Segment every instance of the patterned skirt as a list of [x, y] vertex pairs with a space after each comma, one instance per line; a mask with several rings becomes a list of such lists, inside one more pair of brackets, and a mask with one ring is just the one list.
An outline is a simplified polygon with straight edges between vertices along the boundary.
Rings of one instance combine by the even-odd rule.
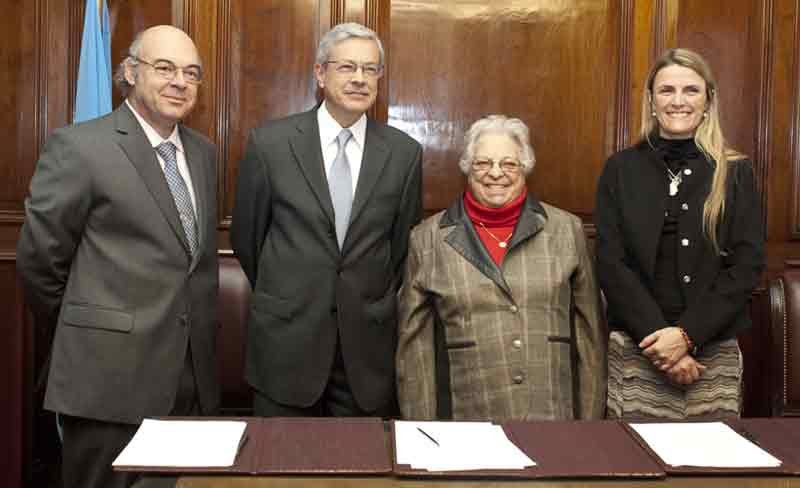
[[623, 331], [611, 331], [608, 355], [609, 377], [608, 382], [607, 417], [611, 419], [634, 419], [655, 418], [674, 419], [738, 417], [740, 413], [742, 366], [741, 354], [736, 338], [706, 344], [695, 358], [707, 368], [696, 382], [688, 386], [672, 384], [664, 373], [655, 368], [643, 354], [635, 341]]

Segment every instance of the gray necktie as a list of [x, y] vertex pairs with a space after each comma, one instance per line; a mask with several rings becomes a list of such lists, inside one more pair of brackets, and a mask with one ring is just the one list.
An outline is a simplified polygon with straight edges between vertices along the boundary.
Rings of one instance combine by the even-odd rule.
[[171, 141], [164, 141], [155, 148], [157, 152], [165, 162], [164, 169], [165, 177], [179, 213], [181, 221], [190, 249], [191, 255], [195, 256], [198, 248], [197, 231], [195, 215], [187, 185], [183, 178], [178, 172], [176, 154], [177, 148]]
[[352, 205], [353, 197], [352, 178], [350, 165], [345, 150], [346, 146], [352, 135], [349, 129], [343, 129], [337, 137], [338, 145], [338, 151], [331, 168], [329, 178], [329, 185], [335, 216], [335, 225], [338, 244], [340, 249], [342, 249], [348, 227]]

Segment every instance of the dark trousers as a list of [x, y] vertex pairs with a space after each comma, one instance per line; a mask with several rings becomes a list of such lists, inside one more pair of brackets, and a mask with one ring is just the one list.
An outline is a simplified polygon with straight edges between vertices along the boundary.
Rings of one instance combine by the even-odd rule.
[[312, 405], [308, 407], [301, 407], [283, 404], [276, 402], [258, 390], [254, 391], [254, 412], [255, 416], [272, 417], [360, 417], [374, 416], [387, 417], [395, 415], [395, 410], [390, 404], [383, 409], [373, 412], [367, 412], [360, 408], [349, 386], [342, 356], [340, 344], [337, 343], [334, 361], [328, 382], [320, 398]]
[[[139, 474], [113, 471], [111, 465], [114, 460], [132, 438], [139, 425], [109, 422], [60, 414], [63, 432], [62, 453], [62, 487], [67, 488], [129, 488], [139, 479]], [[178, 390], [171, 415], [196, 415], [200, 413], [190, 352], [187, 348], [185, 364], [180, 378]], [[163, 486], [174, 486], [176, 478], [172, 478], [171, 483]], [[136, 486], [144, 486], [140, 483]]]

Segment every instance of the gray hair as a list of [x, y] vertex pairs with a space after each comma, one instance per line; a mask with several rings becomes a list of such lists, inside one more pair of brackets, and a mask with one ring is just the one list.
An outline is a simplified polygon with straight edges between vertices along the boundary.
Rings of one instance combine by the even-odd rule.
[[465, 175], [469, 174], [474, 157], [475, 147], [481, 136], [488, 132], [506, 134], [520, 147], [520, 161], [523, 173], [527, 175], [532, 171], [536, 163], [534, 151], [530, 143], [529, 130], [525, 123], [517, 118], [510, 118], [504, 115], [490, 115], [474, 122], [465, 135], [465, 149], [459, 162], [459, 168]]
[[322, 65], [329, 60], [330, 51], [334, 45], [351, 38], [373, 40], [377, 45], [380, 56], [379, 63], [384, 66], [384, 49], [381, 41], [374, 31], [358, 23], [343, 23], [335, 26], [330, 30], [321, 38], [316, 54], [315, 64]]
[[139, 57], [144, 29], [136, 35], [128, 49], [128, 54], [119, 64], [113, 76], [113, 80], [125, 98], [133, 87], [128, 82], [125, 77], [125, 70], [127, 65], [134, 66], [138, 65], [137, 57]]

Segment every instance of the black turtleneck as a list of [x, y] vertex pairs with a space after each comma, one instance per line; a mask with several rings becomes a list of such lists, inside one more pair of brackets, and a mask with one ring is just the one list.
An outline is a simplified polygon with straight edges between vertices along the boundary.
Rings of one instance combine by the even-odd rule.
[[655, 269], [655, 297], [667, 322], [671, 324], [677, 323], [686, 306], [686, 301], [678, 274], [678, 218], [680, 214], [680, 204], [683, 185], [679, 185], [677, 194], [673, 196], [668, 195], [668, 185], [670, 180], [667, 169], [673, 173], [682, 175], [690, 160], [698, 159], [701, 155], [693, 139], [664, 139], [659, 137], [655, 141], [655, 148], [660, 160], [664, 162], [664, 191], [667, 195], [666, 211], [657, 253]]

